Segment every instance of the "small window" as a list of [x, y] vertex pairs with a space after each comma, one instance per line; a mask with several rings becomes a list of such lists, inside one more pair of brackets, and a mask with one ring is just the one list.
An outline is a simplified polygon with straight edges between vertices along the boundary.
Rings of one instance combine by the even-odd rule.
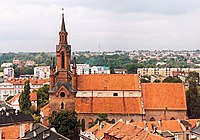
[[175, 118], [173, 117], [169, 120], [175, 120]]
[[61, 105], [61, 109], [64, 109], [64, 103], [62, 101]]
[[152, 117], [151, 116], [150, 121], [155, 121], [155, 119], [156, 118]]
[[118, 96], [118, 93], [113, 93], [113, 96]]
[[63, 92], [61, 92], [60, 95], [61, 97], [65, 97], [65, 93]]

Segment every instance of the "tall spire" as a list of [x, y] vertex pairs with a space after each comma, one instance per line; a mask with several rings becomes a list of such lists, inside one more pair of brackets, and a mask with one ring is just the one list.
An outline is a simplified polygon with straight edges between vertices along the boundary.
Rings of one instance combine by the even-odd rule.
[[64, 18], [64, 8], [62, 8], [62, 18], [61, 31], [67, 32], [66, 31]]

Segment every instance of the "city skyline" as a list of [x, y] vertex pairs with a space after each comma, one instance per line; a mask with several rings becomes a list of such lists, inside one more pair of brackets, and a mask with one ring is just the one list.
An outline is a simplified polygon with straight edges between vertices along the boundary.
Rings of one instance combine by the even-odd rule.
[[196, 0], [187, 1], [187, 0], [180, 1], [176, 0], [166, 0], [162, 1], [156, 0], [149, 1], [145, 0], [140, 1], [132, 0], [121, 1], [117, 0], [106, 0], [98, 1], [87, 0], [83, 1], [79, 0], [74, 1], [70, 0], [62, 0], [58, 1], [54, 0], [45, 0], [41, 1], [37, 0], [33, 1], [18, 0], [4, 1], [0, 0], [1, 3], [0, 8], [0, 44], [1, 48], [0, 52], [36, 52], [38, 51], [55, 52], [55, 46], [58, 42], [58, 32], [60, 29], [62, 8], [64, 8], [66, 27], [68, 32], [69, 44], [71, 44], [74, 51], [100, 51], [124, 50], [126, 51], [133, 50], [183, 50], [199, 49], [200, 41], [198, 37], [200, 34], [200, 27], [198, 24], [200, 20], [200, 1]]

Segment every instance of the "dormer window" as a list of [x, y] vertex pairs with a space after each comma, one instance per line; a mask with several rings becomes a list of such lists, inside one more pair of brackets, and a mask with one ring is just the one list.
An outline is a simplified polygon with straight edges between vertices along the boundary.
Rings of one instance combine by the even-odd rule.
[[118, 93], [113, 93], [113, 96], [118, 96]]

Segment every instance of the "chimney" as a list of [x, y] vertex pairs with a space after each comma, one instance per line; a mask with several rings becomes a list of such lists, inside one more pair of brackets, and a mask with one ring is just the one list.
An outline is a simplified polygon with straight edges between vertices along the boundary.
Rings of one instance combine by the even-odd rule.
[[36, 137], [37, 135], [37, 133], [34, 129], [33, 133], [33, 137]]
[[33, 129], [33, 123], [30, 123], [30, 131], [34, 130]]
[[20, 127], [20, 138], [24, 137], [25, 135], [25, 124], [21, 124]]
[[162, 126], [162, 120], [159, 120], [158, 123], [161, 128]]

